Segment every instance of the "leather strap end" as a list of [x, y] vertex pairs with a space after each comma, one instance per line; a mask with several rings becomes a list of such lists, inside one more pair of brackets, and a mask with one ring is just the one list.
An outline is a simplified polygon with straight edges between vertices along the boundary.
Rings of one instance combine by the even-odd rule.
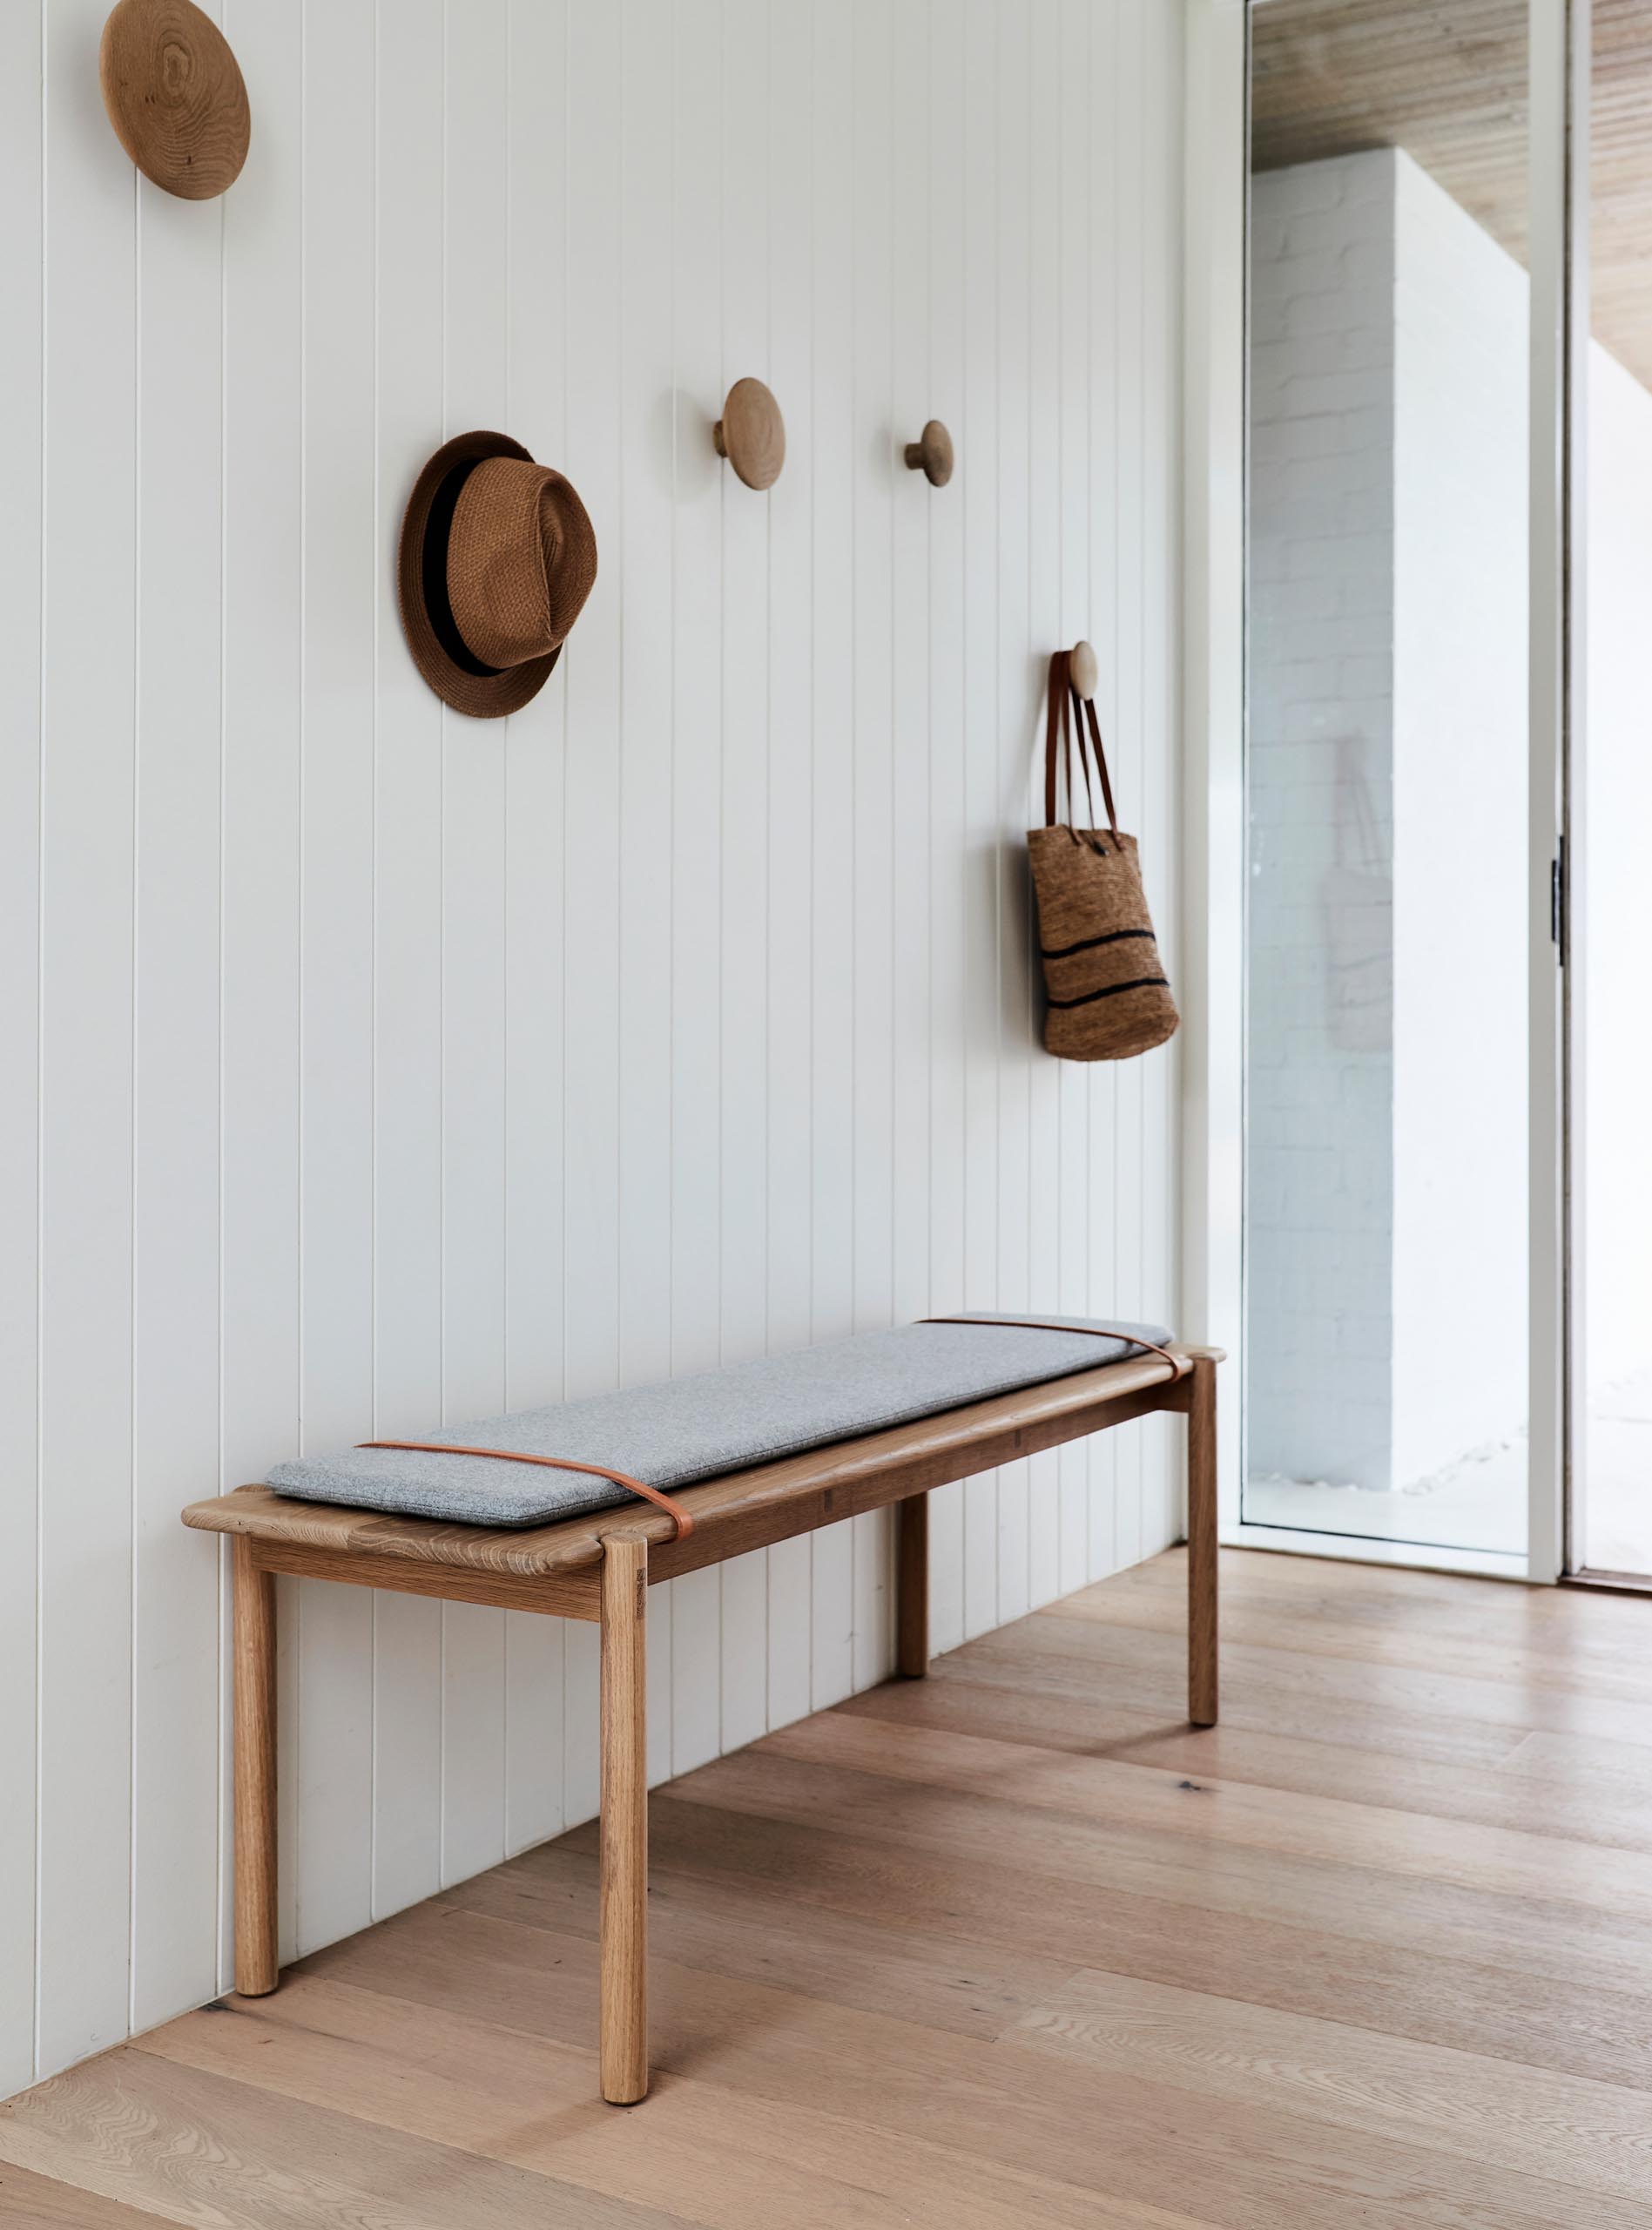
[[604, 1477], [662, 1510], [674, 1519], [676, 1527], [675, 1540], [686, 1540], [693, 1531], [692, 1516], [683, 1504], [657, 1488], [628, 1475], [599, 1464], [539, 1456], [516, 1450], [437, 1443], [382, 1439], [356, 1443], [357, 1447], [465, 1456], [529, 1464]]
[[952, 1315], [921, 1319], [917, 1322], [973, 1325], [998, 1328], [1037, 1329], [1110, 1338], [1158, 1356], [1170, 1366], [1173, 1382], [1191, 1373], [1192, 1362], [1163, 1346], [1128, 1329], [1102, 1326], [1069, 1324], [1025, 1319], [992, 1319], [984, 1317]]

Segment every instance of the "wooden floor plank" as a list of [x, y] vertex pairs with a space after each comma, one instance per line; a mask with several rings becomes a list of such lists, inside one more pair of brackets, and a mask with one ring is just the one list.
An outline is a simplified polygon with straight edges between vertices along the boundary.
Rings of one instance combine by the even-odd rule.
[[1652, 2163], [1652, 2102], [1645, 2093], [1376, 2035], [1347, 2024], [1307, 2019], [1207, 1995], [1099, 1975], [1080, 1974], [1055, 1999], [1022, 2017], [1010, 2039], [1107, 2071], [1145, 2069], [1202, 2096], [1267, 2111], [1278, 2101], [1372, 2139], [1402, 2136], [1487, 2166], [1498, 2165], [1571, 2183], [1585, 2190], [1644, 2199]]
[[[1311, 1713], [1325, 1706], [1349, 1705], [1369, 1715], [1397, 1710], [1446, 1720], [1504, 1728], [1520, 1736], [1535, 1729], [1618, 1742], [1635, 1751], [1652, 1747], [1652, 1711], [1634, 1700], [1593, 1693], [1576, 1693], [1500, 1678], [1491, 1662], [1480, 1677], [1332, 1657], [1256, 1643], [1230, 1642], [1224, 1634], [1224, 1682], [1277, 1712], [1296, 1701]], [[1112, 1624], [1051, 1610], [980, 1638], [968, 1645], [972, 1670], [986, 1660], [1018, 1660], [1023, 1653], [1094, 1666], [1098, 1680], [1106, 1668], [1137, 1681], [1149, 1672], [1166, 1679], [1184, 1664], [1184, 1645], [1175, 1632]]]
[[[1027, 1874], [1016, 1866], [881, 1844], [826, 1828], [727, 1811], [668, 1796], [655, 1804], [653, 1850], [657, 1878], [678, 1890], [692, 1875], [748, 1886], [764, 1881], [784, 1886], [788, 1899], [881, 1915], [903, 1935], [916, 1938], [930, 1929], [1021, 1955], [1069, 1953], [1085, 1966], [1210, 1991], [1291, 2011], [1350, 2019], [1386, 2033], [1548, 2066], [1606, 2081], [1652, 2087], [1652, 1983], [1637, 1990], [1619, 1980], [1587, 1987], [1572, 1970], [1553, 1977], [1304, 1926], [1116, 1891], [1098, 1897], [1088, 1885], [1040, 1875], [1030, 1896]], [[531, 1900], [523, 1898], [517, 1916], [532, 1917]], [[519, 1862], [527, 1868], [549, 1850]]]
[[1123, 1709], [1100, 1696], [1086, 1699], [970, 1680], [965, 1670], [944, 1678], [887, 1685], [863, 1692], [839, 1707], [847, 1714], [965, 1733], [1259, 1787], [1330, 1796], [1438, 1819], [1456, 1820], [1652, 1854], [1652, 1781], [1561, 1766], [1570, 1747], [1568, 1738], [1533, 1733], [1520, 1739], [1494, 1766], [1419, 1758], [1224, 1724], [1210, 1728], [1166, 1725], [1158, 1714]]
[[0, 2160], [0, 2222], [8, 2230], [152, 2230], [166, 2218], [101, 2197], [83, 2187], [40, 2176]]
[[1080, 1757], [980, 1735], [889, 1723], [832, 1713], [783, 1730], [757, 1745], [757, 1752], [870, 1773], [902, 1783], [957, 1789], [1094, 1820], [1099, 1824], [1158, 1829], [1223, 1845], [1333, 1861], [1355, 1851], [1365, 1868], [1446, 1882], [1498, 1896], [1549, 1897], [1652, 1923], [1652, 1868], [1641, 1853], [1586, 1846], [1501, 1828], [1483, 1828], [1315, 1794], [1259, 1787], [1144, 1765]]
[[[1265, 1679], [1266, 1666], [1238, 1671], [1224, 1659], [1221, 1723], [1224, 1727], [1320, 1740], [1358, 1750], [1495, 1767], [1512, 1757], [1532, 1730], [1508, 1719], [1481, 1720], [1468, 1713], [1409, 1708], [1391, 1696], [1380, 1702], [1358, 1691], [1341, 1696], [1305, 1685], [1299, 1691]], [[1141, 1635], [1138, 1645], [1108, 1653], [1103, 1637], [1075, 1631], [1076, 1622], [1060, 1623], [1041, 1612], [1013, 1632], [1028, 1636], [1024, 1646], [1004, 1647], [996, 1634], [982, 1636], [954, 1655], [935, 1660], [930, 1678], [942, 1682], [952, 1679], [1089, 1702], [1105, 1700], [1119, 1710], [1149, 1719], [1165, 1731], [1185, 1727], [1184, 1671], [1158, 1636]], [[1048, 1647], [1042, 1636], [1053, 1625], [1058, 1630]]]
[[[672, 1875], [654, 1851], [649, 1902], [650, 1943], [654, 1953], [684, 1967], [701, 1967], [735, 1978], [765, 1983], [970, 2035], [991, 2037], [1068, 1978], [1082, 1961], [1053, 1945], [1048, 1954], [1018, 1953], [1001, 1943], [985, 1958], [981, 1943], [951, 1936], [934, 1909], [920, 1929], [909, 1925], [909, 1916], [817, 1907], [803, 1929], [790, 1882], [767, 1893], [750, 1879]], [[581, 1847], [563, 1841], [442, 1894], [441, 1903], [595, 1940], [597, 1847], [594, 1833]]]
[[1652, 2186], [1652, 1604], [1430, 1575], [1227, 1551], [1224, 1722], [1197, 1733], [1185, 1727], [1182, 1557], [1166, 1556], [936, 1660], [930, 1679], [876, 1690], [684, 1778], [651, 1806], [653, 2089], [643, 2105], [616, 2111], [597, 2098], [596, 1838], [589, 1825], [304, 1962], [273, 1997], [195, 2013], [0, 2106], [0, 2230], [129, 2230], [172, 2221], [208, 2230], [1643, 2230]]
[[1507, 1775], [1540, 1781], [1563, 1796], [1565, 1802], [1585, 1808], [1599, 1801], [1603, 1787], [1625, 1803], [1652, 1800], [1652, 1751], [1626, 1749], [1622, 1744], [1534, 1731], [1525, 1737], [1500, 1763], [1497, 1771]]
[[941, 1856], [957, 1854], [1013, 1865], [1035, 1896], [1048, 1878], [1153, 1897], [1194, 1910], [1219, 1911], [1500, 1966], [1514, 1963], [1527, 1971], [1608, 1988], [1618, 1983], [1652, 1987], [1652, 1930], [1628, 1917], [1547, 1898], [1502, 1896], [1428, 1879], [1387, 1875], [1357, 1862], [1212, 1843], [1197, 1836], [1089, 1821], [1058, 1811], [1031, 1814], [1008, 1792], [996, 1797], [893, 1781], [883, 1776], [785, 1758], [738, 1754], [684, 1778], [681, 1790], [707, 1803], [817, 1828], [839, 1825], [863, 1840]]
[[[215, 2230], [678, 2230], [682, 2217], [625, 2205], [562, 2182], [192, 2068], [133, 2044], [70, 2071], [0, 2109], [0, 2158], [174, 2221]], [[185, 2016], [185, 2023], [225, 2022], [222, 2012]]]
[[[1233, 2230], [1345, 2228], [1357, 2203], [1361, 2227], [1418, 2223], [1460, 2230], [1467, 2207], [1496, 2203], [1483, 2219], [1512, 2230], [1552, 2230], [1572, 2201], [1562, 2187], [1397, 2139], [1379, 2152], [1310, 2114], [1281, 2110], [1259, 2129], [1251, 2111], [1205, 2098], [1191, 2111], [1183, 2086], [1119, 2071], [1056, 2065], [1049, 2057], [724, 1978], [656, 1961], [651, 1974], [654, 2066], [663, 2077], [687, 2077], [773, 2105], [811, 2109], [954, 2155], [968, 2183], [985, 2164], [1074, 2184], [1116, 2205], [1156, 2206]], [[302, 1972], [561, 2044], [589, 2037], [596, 2004], [596, 1958], [592, 1946], [467, 1913], [419, 1908], [306, 1962]], [[1597, 2218], [1603, 2230], [1644, 2230], [1636, 2208], [1614, 2200]]]
[[[1347, 1616], [1334, 1597], [1250, 1599], [1222, 1605], [1224, 1645], [1285, 1650], [1308, 1659], [1328, 1657], [1372, 1666], [1479, 1680], [1494, 1678], [1500, 1687], [1554, 1694], [1615, 1699], [1642, 1706], [1652, 1698], [1652, 1661], [1605, 1637], [1596, 1647], [1584, 1647], [1574, 1627], [1558, 1628], [1527, 1608], [1533, 1591], [1522, 1591], [1516, 1602], [1522, 1617], [1487, 1621], [1483, 1628], [1468, 1614], [1447, 1629], [1437, 1618]], [[1046, 1616], [1076, 1618], [1107, 1626], [1147, 1630], [1180, 1639], [1182, 1607], [1170, 1591], [1155, 1585], [1096, 1598], [1088, 1594], [1048, 1606]]]
[[1161, 2224], [1163, 2230], [1193, 2230], [1190, 2217], [1109, 2203], [1105, 2195], [974, 2158], [967, 2166], [921, 2138], [849, 2125], [803, 2098], [773, 2103], [679, 2073], [657, 2078], [646, 2120], [624, 2132], [593, 2094], [591, 2055], [497, 2020], [421, 1998], [417, 2003], [305, 1975], [271, 2000], [231, 2000], [235, 2018], [188, 2017], [147, 2040], [147, 2049], [173, 2062], [490, 2159], [510, 2164], [687, 2221], [740, 2230], [771, 2230], [774, 2224], [880, 2230], [893, 2220], [926, 2230], [987, 2230], [1010, 2221], [1074, 2230], [1095, 2220]]

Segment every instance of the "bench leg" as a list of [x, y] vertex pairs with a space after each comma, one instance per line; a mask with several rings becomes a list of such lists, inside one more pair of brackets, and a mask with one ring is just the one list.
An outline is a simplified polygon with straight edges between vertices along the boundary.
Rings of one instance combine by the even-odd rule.
[[1203, 1359], [1195, 1363], [1188, 1432], [1188, 1574], [1189, 1717], [1195, 1726], [1216, 1725], [1218, 1715], [1217, 1429], [1215, 1362]]
[[277, 1987], [277, 1828], [275, 1733], [275, 1612], [273, 1576], [255, 1567], [249, 1539], [233, 1538], [235, 1988], [247, 1997], [266, 1994]]
[[621, 1537], [604, 1543], [601, 1608], [600, 2043], [602, 2091], [606, 2101], [621, 2105], [639, 2102], [648, 2091], [646, 1980], [647, 1810], [645, 1697], [647, 1544]]
[[897, 1669], [900, 1675], [911, 1678], [926, 1677], [929, 1666], [928, 1495], [925, 1492], [908, 1497], [898, 1505], [897, 1592]]

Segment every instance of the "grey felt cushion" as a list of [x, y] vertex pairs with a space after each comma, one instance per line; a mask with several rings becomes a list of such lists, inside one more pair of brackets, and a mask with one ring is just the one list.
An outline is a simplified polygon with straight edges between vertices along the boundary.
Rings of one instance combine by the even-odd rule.
[[[977, 1322], [909, 1325], [617, 1392], [406, 1436], [597, 1463], [666, 1490], [1124, 1358], [1128, 1343], [1081, 1330], [1069, 1332]], [[459, 1455], [354, 1449], [276, 1465], [266, 1483], [285, 1495], [448, 1521], [523, 1527], [636, 1500], [627, 1490], [600, 1477]], [[1161, 1344], [1171, 1335], [1155, 1326], [1121, 1326]], [[1087, 1320], [1065, 1316], [1048, 1321], [1082, 1327]]]

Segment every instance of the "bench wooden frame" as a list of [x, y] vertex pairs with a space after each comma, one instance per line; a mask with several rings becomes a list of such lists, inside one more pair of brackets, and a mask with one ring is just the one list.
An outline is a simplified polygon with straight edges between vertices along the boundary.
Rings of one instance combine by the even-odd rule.
[[596, 1621], [601, 1625], [600, 2054], [603, 2096], [617, 2105], [638, 2102], [648, 2090], [645, 1977], [647, 1859], [644, 1615], [649, 1585], [898, 1502], [897, 1661], [900, 1675], [921, 1678], [928, 1668], [927, 1490], [1156, 1410], [1188, 1416], [1189, 1719], [1200, 1727], [1217, 1720], [1216, 1372], [1220, 1349], [1183, 1348], [1189, 1369], [1177, 1378], [1156, 1355], [1127, 1360], [725, 1477], [680, 1492], [695, 1521], [688, 1540], [678, 1541], [671, 1516], [636, 1504], [526, 1531], [463, 1526], [300, 1501], [253, 1485], [186, 1509], [185, 1524], [233, 1536], [236, 1990], [246, 1997], [266, 1994], [278, 1986], [274, 1576], [281, 1573]]

